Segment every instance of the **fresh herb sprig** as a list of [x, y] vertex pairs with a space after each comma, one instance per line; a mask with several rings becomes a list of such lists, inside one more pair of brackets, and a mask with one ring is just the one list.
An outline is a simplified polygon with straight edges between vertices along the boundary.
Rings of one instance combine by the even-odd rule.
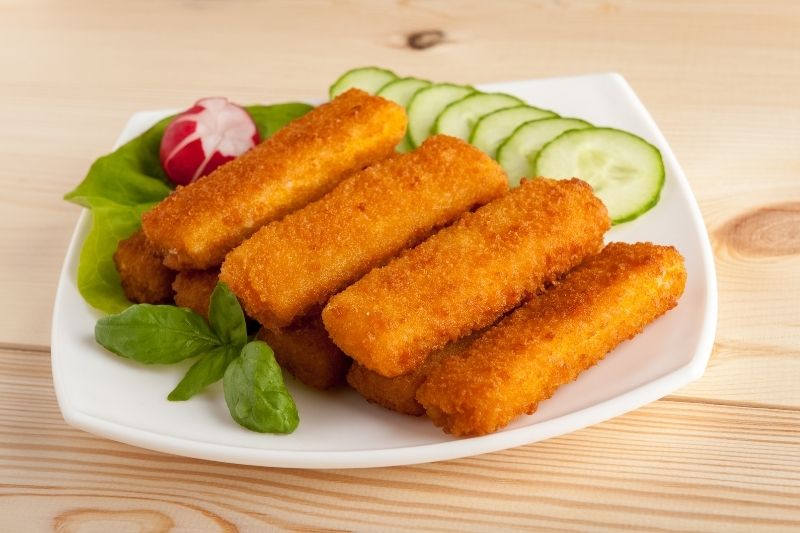
[[272, 349], [262, 341], [254, 341], [247, 344], [241, 351], [241, 355], [229, 364], [224, 376], [224, 394], [231, 416], [241, 425], [256, 432], [266, 432], [291, 433], [297, 427], [299, 420], [296, 406], [283, 381], [280, 368], [274, 357]]
[[95, 338], [98, 343], [115, 354], [146, 364], [173, 364], [192, 357], [200, 356], [168, 397], [171, 401], [186, 401], [210, 385], [222, 379], [225, 398], [230, 412], [235, 421], [247, 429], [260, 432], [290, 433], [297, 427], [299, 419], [295, 403], [284, 385], [281, 371], [269, 346], [260, 341], [248, 342], [244, 313], [235, 296], [224, 283], [218, 283], [210, 297], [208, 321], [190, 309], [166, 305], [137, 304], [131, 306], [121, 313], [100, 318], [95, 327]]

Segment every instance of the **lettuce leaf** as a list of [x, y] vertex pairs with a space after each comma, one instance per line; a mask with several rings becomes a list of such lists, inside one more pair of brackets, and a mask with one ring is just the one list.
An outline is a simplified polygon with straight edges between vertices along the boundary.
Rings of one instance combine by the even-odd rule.
[[284, 126], [293, 120], [302, 116], [314, 107], [303, 103], [288, 103], [265, 106], [261, 105], [244, 106], [255, 122], [262, 140], [266, 139], [271, 136]]
[[132, 205], [122, 205], [106, 199], [97, 197], [92, 199], [92, 225], [81, 250], [77, 275], [77, 286], [82, 296], [91, 306], [107, 313], [118, 313], [132, 304], [125, 295], [120, 282], [120, 278], [112, 258], [119, 241], [130, 236], [140, 227], [142, 214], [156, 203]]
[[164, 132], [173, 117], [168, 117], [161, 120], [148, 130], [111, 153], [101, 157], [94, 162], [84, 180], [72, 191], [66, 194], [64, 199], [92, 209], [97, 199], [109, 200], [123, 206], [132, 206], [157, 202], [167, 196], [172, 188], [160, 164], [159, 153], [160, 142]]
[[[81, 250], [77, 278], [78, 290], [89, 305], [107, 313], [118, 313], [132, 304], [124, 295], [113, 259], [118, 242], [128, 237], [140, 228], [142, 214], [169, 194], [172, 187], [160, 164], [159, 149], [162, 136], [172, 116], [158, 122], [144, 133], [94, 162], [84, 180], [63, 198], [91, 210], [92, 226]], [[311, 110], [312, 106], [300, 103], [246, 106], [256, 124], [262, 139], [266, 139], [286, 124]]]

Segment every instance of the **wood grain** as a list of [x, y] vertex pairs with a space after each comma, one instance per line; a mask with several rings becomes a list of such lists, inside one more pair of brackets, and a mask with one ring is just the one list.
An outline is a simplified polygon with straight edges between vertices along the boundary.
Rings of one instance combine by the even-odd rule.
[[551, 531], [685, 530], [782, 531], [800, 527], [800, 462], [798, 458], [800, 410], [693, 403], [668, 399], [609, 422], [564, 437], [503, 452], [454, 461], [408, 467], [356, 470], [287, 470], [226, 465], [159, 454], [100, 439], [66, 426], [60, 418], [50, 384], [49, 357], [44, 352], [0, 351], [0, 491], [0, 530], [11, 531], [25, 521], [32, 529], [66, 531], [167, 531], [170, 527], [188, 531], [251, 531], [269, 526], [299, 531], [310, 528], [373, 530], [418, 528], [451, 531], [475, 531], [541, 528]]
[[[198, 531], [352, 529], [484, 530], [489, 529], [786, 531], [800, 529], [800, 386], [800, 180], [800, 45], [800, 5], [794, 0], [671, 1], [639, 2], [633, 0], [294, 2], [147, 0], [132, 2], [8, 0], [0, 3], [0, 239], [0, 425], [0, 531]], [[464, 460], [401, 468], [354, 471], [305, 471], [240, 467], [161, 455], [103, 440], [65, 426], [55, 405], [49, 371], [49, 322], [58, 273], [79, 209], [60, 198], [81, 179], [93, 160], [109, 149], [128, 117], [136, 110], [183, 106], [201, 96], [220, 93], [243, 103], [318, 98], [341, 71], [369, 63], [422, 77], [470, 83], [617, 70], [631, 82], [669, 141], [690, 180], [712, 239], [719, 281], [720, 313], [714, 354], [704, 377], [667, 399], [599, 426], [534, 445]]]
[[[787, 73], [800, 64], [793, 32], [800, 20], [794, 1], [778, 2], [707, 3], [702, 5], [623, 2], [507, 3], [500, 9], [473, 2], [460, 2], [458, 10], [444, 3], [271, 5], [243, 2], [180, 4], [139, 2], [113, 7], [100, 3], [5, 2], [3, 12], [0, 101], [3, 166], [0, 170], [0, 184], [16, 193], [1, 200], [0, 220], [8, 274], [0, 282], [0, 289], [19, 304], [0, 321], [0, 337], [8, 342], [46, 347], [49, 343], [48, 305], [54, 293], [58, 267], [79, 210], [59, 200], [62, 194], [79, 181], [94, 158], [108, 150], [129, 115], [141, 109], [184, 106], [201, 94], [222, 93], [244, 102], [318, 97], [338, 74], [353, 65], [375, 63], [420, 76], [474, 82], [618, 69], [628, 78], [660, 124], [691, 179], [707, 218], [715, 203], [738, 197], [734, 209], [761, 207], [753, 201], [765, 190], [764, 206], [797, 195], [795, 151], [800, 139], [796, 125], [800, 112], [790, 95], [800, 93], [800, 81]], [[441, 43], [421, 50], [408, 47], [408, 37], [427, 31], [444, 31]], [[297, 38], [297, 21], [313, 39]], [[736, 57], [735, 68], [720, 58], [725, 54]], [[195, 68], [194, 57], [214, 68]], [[166, 56], [187, 60], [171, 66]], [[326, 43], [336, 42], [336, 54], [330, 54]], [[137, 28], [148, 28], [147, 37], [138, 37]], [[660, 31], [646, 31], [658, 19]], [[216, 46], [198, 36], [213, 35]], [[470, 68], [463, 68], [463, 58], [470, 58]], [[767, 171], [770, 179], [753, 179]]]
[[719, 241], [741, 254], [768, 257], [775, 256], [794, 255], [800, 253], [800, 202], [792, 202], [761, 207], [750, 212], [744, 213], [730, 221], [716, 233]]

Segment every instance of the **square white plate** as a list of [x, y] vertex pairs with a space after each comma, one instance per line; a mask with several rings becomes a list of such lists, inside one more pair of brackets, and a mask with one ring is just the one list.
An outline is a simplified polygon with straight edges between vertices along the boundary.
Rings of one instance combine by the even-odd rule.
[[[398, 414], [368, 403], [348, 388], [327, 393], [313, 390], [287, 377], [288, 386], [298, 405], [301, 422], [294, 434], [282, 436], [253, 433], [240, 427], [229, 416], [219, 383], [189, 402], [170, 402], [165, 399], [190, 364], [159, 367], [140, 365], [108, 353], [95, 343], [92, 332], [100, 315], [84, 302], [75, 286], [79, 252], [90, 226], [90, 214], [84, 211], [74, 232], [60, 277], [52, 324], [52, 366], [57, 399], [67, 423], [101, 436], [153, 450], [232, 463], [286, 467], [327, 468], [372, 467], [420, 463], [463, 457], [518, 446], [570, 432], [625, 413], [662, 397], [702, 375], [711, 352], [717, 316], [716, 280], [709, 240], [689, 184], [664, 137], [632, 89], [619, 74], [604, 74], [490, 84], [478, 89], [514, 94], [536, 106], [554, 110], [563, 116], [583, 118], [596, 125], [617, 127], [638, 134], [661, 149], [666, 167], [666, 182], [658, 205], [639, 219], [611, 229], [607, 241], [648, 241], [676, 246], [685, 257], [689, 280], [678, 306], [572, 383], [563, 387], [532, 416], [522, 416], [500, 432], [481, 437], [460, 439], [446, 435], [427, 420]], [[131, 118], [118, 140], [118, 145], [138, 135], [169, 111], [141, 112]]]

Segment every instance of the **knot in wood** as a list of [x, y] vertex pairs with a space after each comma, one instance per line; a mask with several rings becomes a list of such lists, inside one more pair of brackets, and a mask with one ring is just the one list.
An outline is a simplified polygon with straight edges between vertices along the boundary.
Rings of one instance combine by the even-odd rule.
[[144, 533], [163, 533], [172, 530], [175, 525], [174, 521], [166, 514], [158, 511], [143, 509], [132, 510], [90, 509], [76, 509], [65, 511], [56, 517], [53, 526], [54, 530], [58, 533], [70, 533], [84, 531], [112, 531], [121, 529], [138, 531]]
[[439, 44], [445, 39], [445, 33], [441, 30], [433, 29], [431, 30], [425, 30], [411, 33], [407, 35], [407, 43], [410, 48], [416, 50], [422, 50], [430, 48]]
[[725, 224], [721, 229], [718, 235], [720, 239], [733, 249], [743, 254], [766, 256], [779, 256], [796, 254], [800, 253], [800, 202], [787, 203], [765, 206], [739, 216]]

